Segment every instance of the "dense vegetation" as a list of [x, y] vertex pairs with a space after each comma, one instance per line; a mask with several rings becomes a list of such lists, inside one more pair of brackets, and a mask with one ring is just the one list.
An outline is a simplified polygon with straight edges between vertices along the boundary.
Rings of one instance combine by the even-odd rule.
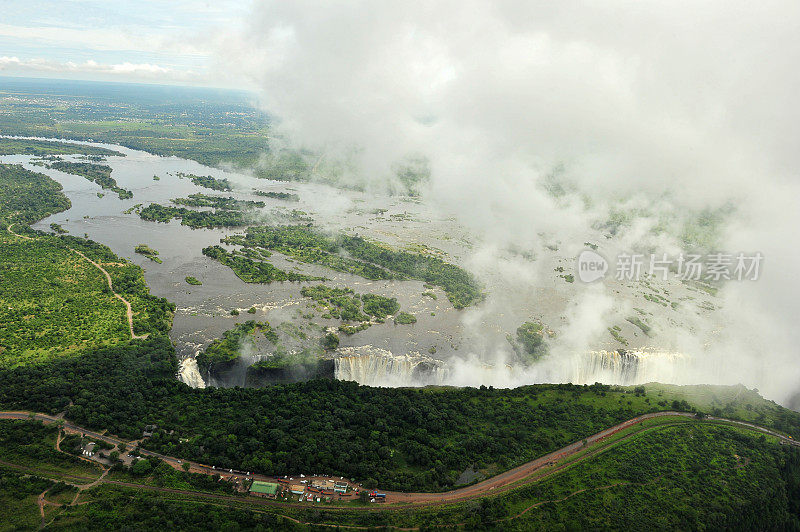
[[99, 476], [100, 470], [98, 466], [86, 463], [75, 456], [60, 452], [55, 449], [56, 436], [60, 428], [54, 425], [43, 425], [40, 421], [18, 420], [0, 420], [0, 460], [53, 473], [66, 474], [76, 474], [84, 476], [95, 477]]
[[396, 315], [394, 319], [395, 324], [405, 325], [408, 324], [413, 324], [417, 322], [417, 318], [413, 315], [405, 312], [401, 312]]
[[274, 344], [278, 343], [277, 334], [268, 323], [250, 320], [243, 323], [238, 324], [232, 329], [224, 332], [222, 338], [216, 339], [201, 353], [197, 355], [196, 359], [199, 367], [205, 369], [213, 365], [226, 365], [236, 360], [240, 355], [240, 350], [243, 343], [248, 341], [252, 342], [255, 336], [260, 334]]
[[[50, 214], [62, 211], [71, 207], [71, 201], [63, 194], [61, 185], [43, 174], [26, 170], [20, 165], [14, 165], [0, 164], [0, 221], [6, 226], [13, 224], [29, 224], [39, 220]], [[23, 230], [25, 227], [17, 227], [16, 230]]]
[[324, 278], [284, 271], [263, 260], [255, 260], [246, 256], [225, 250], [222, 246], [215, 245], [203, 249], [202, 254], [218, 261], [231, 268], [238, 277], [247, 283], [269, 283], [279, 281], [313, 281], [324, 280]]
[[460, 309], [480, 301], [483, 296], [475, 279], [463, 269], [431, 256], [388, 249], [359, 237], [343, 235], [333, 238], [305, 226], [283, 226], [275, 227], [262, 226], [249, 228], [244, 236], [234, 235], [226, 239], [226, 243], [242, 245], [247, 248], [260, 248], [285, 254], [304, 262], [319, 264], [335, 270], [354, 274], [370, 279], [416, 279], [443, 288], [454, 307]]
[[195, 193], [186, 198], [178, 198], [171, 200], [173, 203], [193, 207], [211, 207], [221, 209], [236, 210], [240, 210], [248, 208], [261, 208], [265, 207], [265, 203], [260, 201], [238, 200], [232, 197], [213, 196], [200, 193]]
[[[631, 530], [698, 529], [796, 530], [800, 524], [800, 450], [779, 445], [755, 434], [724, 427], [683, 424], [644, 432], [597, 456], [542, 481], [499, 496], [439, 507], [374, 511], [351, 509], [329, 509], [325, 506], [242, 509], [181, 500], [167, 494], [132, 490], [123, 487], [101, 486], [86, 494], [97, 502], [67, 508], [50, 528], [109, 529], [167, 528], [172, 529], [316, 529], [313, 524], [348, 527], [395, 527], [428, 529], [447, 526], [470, 530]], [[11, 497], [17, 489], [34, 525], [35, 496], [49, 485], [43, 480], [6, 473], [0, 497]], [[21, 487], [21, 482], [32, 483], [27, 490]]]
[[[145, 425], [156, 424], [160, 431], [143, 445], [160, 452], [227, 467], [278, 474], [321, 471], [357, 478], [390, 489], [443, 489], [453, 485], [461, 472], [471, 465], [486, 473], [499, 472], [643, 412], [675, 408], [691, 408], [667, 392], [632, 392], [607, 386], [537, 385], [508, 390], [474, 389], [383, 389], [363, 387], [353, 383], [323, 380], [259, 389], [192, 389], [174, 379], [177, 364], [171, 344], [164, 338], [154, 338], [124, 346], [105, 348], [79, 358], [55, 359], [51, 364], [0, 370], [0, 406], [50, 412], [66, 410], [68, 419], [85, 426], [104, 429], [127, 438], [139, 438]], [[800, 436], [800, 415], [763, 401], [740, 411], [751, 420], [763, 414], [762, 424]]]
[[196, 278], [192, 276], [186, 276], [185, 278], [185, 282], [191, 285], [198, 286], [202, 285], [202, 282]]
[[102, 189], [109, 189], [116, 193], [120, 199], [129, 199], [133, 197], [133, 193], [130, 191], [117, 186], [116, 180], [110, 177], [112, 170], [110, 166], [91, 163], [60, 161], [56, 161], [46, 165], [50, 168], [76, 175], [82, 176], [89, 180], [101, 186]]
[[91, 83], [72, 81], [27, 80], [6, 78], [0, 91], [0, 129], [4, 134], [64, 138], [112, 143], [164, 156], [177, 156], [213, 166], [229, 163], [242, 168], [254, 168], [268, 146], [268, 118], [250, 103], [250, 95], [229, 91], [223, 93], [213, 90], [178, 87]]
[[[151, 296], [144, 282], [141, 269], [131, 264], [124, 263], [106, 247], [84, 239], [33, 232], [28, 228], [25, 239], [5, 230], [0, 237], [0, 365], [11, 366], [41, 361], [56, 357], [74, 355], [96, 347], [126, 341], [129, 337], [124, 307], [109, 290], [103, 274], [71, 249], [80, 251], [97, 262], [105, 263], [115, 290], [131, 302], [134, 312], [134, 328], [137, 333], [167, 334], [175, 307], [163, 299]], [[14, 225], [14, 232], [26, 230], [20, 223], [31, 223], [47, 215], [69, 208], [69, 201], [62, 195], [60, 185], [43, 175], [12, 165], [0, 165], [0, 218], [4, 223], [21, 222]]]
[[159, 204], [151, 204], [139, 211], [140, 218], [147, 221], [168, 222], [175, 218], [180, 218], [181, 224], [194, 228], [235, 227], [243, 226], [248, 223], [245, 214], [239, 211], [223, 209], [212, 211], [199, 211], [188, 209], [184, 207], [163, 206]]
[[230, 182], [225, 178], [219, 179], [212, 176], [200, 176], [193, 174], [186, 174], [179, 172], [178, 177], [187, 177], [196, 185], [217, 191], [231, 191], [232, 189]]
[[517, 330], [515, 338], [508, 338], [512, 345], [519, 354], [523, 355], [523, 358], [529, 361], [536, 361], [548, 353], [548, 346], [545, 335], [549, 333], [545, 329], [543, 324], [537, 321], [523, 323]]
[[764, 436], [730, 427], [684, 423], [645, 431], [603, 453], [538, 482], [501, 495], [439, 507], [386, 511], [329, 510], [324, 507], [280, 511], [304, 522], [357, 527], [391, 527], [427, 529], [448, 526], [470, 530], [796, 530], [800, 525], [800, 449], [780, 445]]
[[256, 190], [252, 193], [257, 196], [265, 197], [287, 201], [295, 202], [299, 202], [299, 195], [293, 193], [281, 192], [275, 192], [271, 191], [267, 192], [258, 190]]
[[301, 294], [314, 300], [324, 312], [322, 318], [336, 318], [345, 321], [353, 321], [368, 322], [372, 317], [381, 323], [388, 315], [396, 313], [400, 307], [395, 298], [390, 298], [374, 294], [357, 294], [348, 288], [332, 288], [322, 285], [301, 288]]
[[145, 244], [138, 244], [134, 249], [135, 253], [140, 254], [146, 257], [155, 262], [159, 263], [163, 263], [162, 259], [158, 258], [159, 252]]

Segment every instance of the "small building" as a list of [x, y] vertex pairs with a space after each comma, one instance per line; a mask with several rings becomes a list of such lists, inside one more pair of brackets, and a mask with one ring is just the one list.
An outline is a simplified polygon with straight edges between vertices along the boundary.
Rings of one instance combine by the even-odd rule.
[[254, 481], [251, 486], [249, 493], [253, 495], [262, 497], [275, 498], [278, 490], [278, 484], [260, 481]]
[[157, 425], [146, 425], [143, 432], [143, 438], [150, 437], [154, 434], [157, 429]]
[[318, 489], [325, 490], [334, 490], [335, 482], [331, 479], [316, 479], [312, 481], [312, 486]]
[[305, 486], [301, 484], [293, 484], [289, 487], [291, 493], [296, 495], [300, 495], [304, 494], [305, 490]]
[[96, 444], [93, 442], [87, 442], [82, 446], [81, 450], [83, 455], [89, 457], [93, 457], [94, 455], [94, 451]]

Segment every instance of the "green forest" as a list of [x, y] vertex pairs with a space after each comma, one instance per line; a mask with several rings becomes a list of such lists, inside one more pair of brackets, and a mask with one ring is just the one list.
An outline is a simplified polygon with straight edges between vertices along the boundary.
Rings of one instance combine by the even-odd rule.
[[210, 257], [231, 268], [236, 275], [245, 282], [252, 283], [266, 283], [288, 281], [320, 281], [325, 279], [321, 277], [306, 275], [282, 270], [263, 260], [257, 260], [226, 250], [220, 246], [215, 245], [207, 247], [202, 250], [203, 255]]
[[[134, 311], [134, 329], [137, 334], [166, 334], [171, 327], [174, 306], [164, 299], [151, 296], [139, 267], [123, 262], [106, 247], [93, 242], [67, 235], [56, 236], [26, 229], [23, 224], [31, 223], [49, 214], [69, 208], [71, 202], [62, 194], [60, 185], [46, 176], [25, 170], [18, 165], [0, 165], [0, 220], [7, 226], [0, 236], [0, 366], [11, 366], [41, 362], [57, 357], [72, 356], [100, 346], [117, 344], [130, 339], [123, 305], [112, 295], [102, 273], [72, 250], [80, 251], [93, 260], [102, 263], [111, 276], [114, 289], [129, 300]], [[25, 231], [22, 237], [14, 233]]]
[[26, 139], [0, 138], [0, 155], [19, 154], [26, 154], [40, 157], [52, 155], [65, 155], [78, 154], [104, 156], [125, 156], [115, 151], [103, 148], [72, 143], [52, 141]]
[[114, 179], [110, 177], [112, 170], [109, 166], [105, 165], [91, 163], [59, 161], [57, 161], [47, 164], [47, 167], [68, 173], [81, 176], [101, 186], [102, 189], [109, 189], [116, 193], [121, 200], [133, 198], [133, 192], [119, 187]]
[[245, 226], [248, 222], [245, 213], [236, 210], [222, 209], [211, 211], [198, 211], [183, 207], [165, 206], [153, 203], [139, 211], [140, 217], [144, 220], [165, 223], [169, 222], [174, 218], [181, 219], [181, 224], [193, 228], [236, 227]]
[[264, 208], [266, 203], [258, 201], [247, 201], [237, 200], [233, 197], [213, 196], [200, 193], [190, 194], [187, 198], [178, 198], [171, 200], [175, 204], [193, 207], [211, 207], [220, 209], [235, 210], [240, 210], [250, 208]]

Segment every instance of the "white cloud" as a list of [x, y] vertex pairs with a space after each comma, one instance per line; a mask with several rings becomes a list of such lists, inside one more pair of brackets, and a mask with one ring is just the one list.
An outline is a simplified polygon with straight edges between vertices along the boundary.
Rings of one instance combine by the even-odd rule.
[[[800, 295], [800, 257], [795, 250], [800, 211], [789, 205], [800, 197], [799, 107], [794, 101], [800, 90], [800, 5], [796, 2], [655, 2], [549, 3], [518, 1], [403, 1], [326, 3], [298, 0], [291, 2], [260, 2], [255, 5], [246, 34], [227, 36], [218, 62], [262, 86], [267, 110], [281, 118], [283, 127], [300, 144], [326, 147], [359, 145], [363, 150], [362, 172], [368, 179], [383, 180], [395, 159], [409, 152], [428, 155], [434, 172], [428, 197], [460, 215], [462, 221], [494, 242], [533, 242], [544, 232], [573, 243], [588, 221], [581, 209], [564, 210], [542, 194], [536, 184], [558, 163], [565, 163], [568, 175], [600, 206], [622, 196], [644, 196], [648, 205], [670, 204], [663, 211], [673, 213], [736, 202], [738, 211], [727, 242], [730, 252], [764, 250], [768, 265], [760, 282], [730, 288], [739, 304], [728, 307], [727, 326], [706, 341], [725, 346], [717, 355], [733, 376], [751, 384], [754, 367], [763, 368], [757, 383], [782, 400], [800, 381], [796, 349], [800, 335], [793, 318]], [[741, 322], [771, 325], [744, 329]]]
[[70, 61], [66, 62], [60, 62], [39, 58], [28, 59], [22, 60], [15, 56], [0, 56], [0, 72], [21, 75], [43, 73], [66, 74], [81, 74], [93, 76], [103, 76], [111, 79], [119, 77], [155, 80], [163, 82], [195, 81], [199, 77], [197, 73], [190, 71], [180, 71], [154, 64], [144, 63], [137, 64], [126, 62], [115, 64], [105, 64], [90, 60], [80, 63]]
[[206, 56], [211, 51], [203, 44], [204, 40], [198, 39], [196, 34], [183, 31], [177, 32], [149, 31], [145, 28], [129, 27], [103, 29], [87, 28], [75, 28], [59, 26], [28, 26], [0, 24], [0, 36], [21, 40], [65, 46], [82, 47], [92, 50], [117, 51], [135, 51], [155, 53], [167, 53]]

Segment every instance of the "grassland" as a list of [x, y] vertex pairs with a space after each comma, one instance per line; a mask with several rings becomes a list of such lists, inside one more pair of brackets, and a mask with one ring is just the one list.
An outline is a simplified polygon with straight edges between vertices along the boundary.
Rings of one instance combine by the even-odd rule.
[[213, 166], [228, 163], [240, 168], [255, 168], [268, 146], [269, 123], [267, 117], [251, 104], [250, 95], [228, 92], [222, 95], [216, 91], [173, 87], [148, 87], [120, 84], [87, 84], [82, 82], [6, 79], [0, 93], [0, 130], [3, 134], [86, 140], [116, 144], [164, 156], [177, 156]]

